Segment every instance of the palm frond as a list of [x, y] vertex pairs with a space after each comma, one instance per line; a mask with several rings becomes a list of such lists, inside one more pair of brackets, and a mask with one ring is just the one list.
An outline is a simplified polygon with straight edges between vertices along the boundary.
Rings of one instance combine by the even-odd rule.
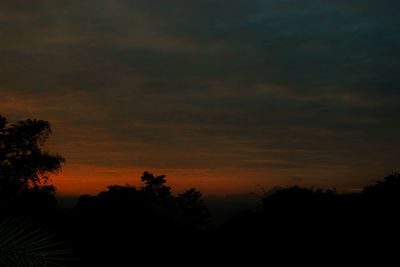
[[56, 242], [55, 236], [49, 232], [40, 228], [35, 227], [34, 224], [29, 221], [12, 218], [13, 219], [8, 219], [0, 223], [0, 266], [15, 267], [33, 267], [62, 266], [61, 262], [64, 260], [68, 260], [68, 256], [72, 253], [70, 251], [62, 248], [62, 242]]

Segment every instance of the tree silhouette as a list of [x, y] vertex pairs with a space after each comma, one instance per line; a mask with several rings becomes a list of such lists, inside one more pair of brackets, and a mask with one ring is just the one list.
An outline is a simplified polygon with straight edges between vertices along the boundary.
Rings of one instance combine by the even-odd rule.
[[44, 150], [43, 147], [52, 131], [49, 122], [41, 120], [32, 120], [30, 119], [19, 121], [14, 124], [9, 125], [6, 118], [0, 115], [0, 202], [12, 202], [20, 199], [28, 193], [30, 198], [34, 192], [47, 195], [53, 195], [55, 190], [53, 186], [48, 186], [48, 180], [50, 175], [60, 170], [61, 166], [65, 161], [64, 158], [57, 154], [52, 154]]
[[[171, 192], [171, 188], [166, 183], [165, 175], [157, 176], [145, 171], [141, 178], [143, 185], [139, 189], [128, 185], [124, 186], [117, 185], [109, 186], [107, 191], [102, 192], [95, 196], [82, 196], [79, 200], [74, 210], [79, 218], [97, 221], [101, 220], [105, 224], [116, 222], [120, 225], [125, 224], [133, 226], [143, 229], [150, 229], [154, 233], [162, 233], [168, 231], [174, 231], [178, 229], [194, 229], [204, 223], [206, 215], [206, 209], [200, 192], [194, 189], [191, 189], [175, 197]], [[111, 222], [108, 218], [112, 218]]]
[[171, 197], [171, 189], [170, 187], [166, 185], [166, 182], [165, 175], [158, 176], [154, 176], [154, 175], [148, 172], [144, 172], [141, 178], [141, 181], [145, 184], [142, 188], [142, 190], [150, 194], [156, 198], [161, 199], [167, 199]]
[[[126, 266], [126, 264], [119, 265], [114, 261], [128, 261], [133, 250], [147, 261], [147, 266], [162, 258], [160, 255], [170, 255], [170, 253], [181, 253], [184, 248], [192, 248], [196, 240], [194, 236], [203, 229], [206, 212], [201, 193], [193, 188], [179, 195], [173, 195], [171, 189], [167, 184], [166, 175], [157, 176], [145, 171], [141, 177], [142, 185], [137, 187], [126, 185], [111, 185], [104, 191], [95, 196], [84, 195], [80, 197], [72, 212], [73, 235], [76, 243], [82, 244], [77, 250], [84, 251], [80, 254], [87, 259], [102, 256], [101, 262], [110, 260], [114, 266]], [[107, 255], [114, 255], [111, 259]]]
[[393, 198], [399, 198], [400, 196], [400, 173], [392, 173], [384, 178], [384, 179], [385, 180], [376, 182], [376, 184], [364, 187], [362, 193], [371, 197], [379, 197], [384, 199]]
[[178, 195], [175, 200], [177, 204], [178, 215], [176, 219], [177, 219], [177, 223], [181, 228], [191, 230], [204, 223], [204, 221], [207, 216], [207, 208], [202, 198], [202, 194], [198, 191], [196, 189], [192, 188], [183, 193]]
[[364, 214], [364, 220], [373, 221], [374, 223], [374, 227], [380, 227], [381, 231], [385, 231], [391, 235], [392, 235], [395, 228], [397, 230], [400, 222], [399, 215], [400, 191], [400, 173], [393, 173], [385, 177], [383, 181], [379, 181], [372, 185], [366, 186], [361, 193], [362, 204], [361, 208]]

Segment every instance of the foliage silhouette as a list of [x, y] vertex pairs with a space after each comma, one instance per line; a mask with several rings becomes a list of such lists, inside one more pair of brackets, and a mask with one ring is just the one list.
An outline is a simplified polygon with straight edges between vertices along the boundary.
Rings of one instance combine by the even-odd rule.
[[400, 195], [400, 173], [392, 173], [384, 178], [384, 179], [385, 180], [376, 182], [376, 184], [367, 186], [363, 188], [362, 194], [369, 197], [374, 198], [379, 198], [383, 199], [390, 200], [393, 198], [399, 199]]
[[[0, 224], [0, 265], [9, 266], [51, 266], [52, 260], [60, 259], [65, 251], [59, 250], [49, 230], [43, 230], [53, 228], [57, 219], [56, 208], [55, 187], [49, 184], [49, 176], [59, 171], [65, 161], [59, 154], [52, 154], [44, 150], [44, 145], [51, 133], [51, 128], [48, 122], [41, 120], [25, 120], [9, 125], [6, 118], [0, 116], [0, 219], [4, 222]], [[42, 225], [40, 230], [34, 225]]]
[[394, 237], [399, 235], [398, 225], [400, 222], [399, 218], [400, 198], [400, 175], [395, 173], [388, 176], [374, 185], [367, 186], [361, 193], [339, 194], [333, 190], [327, 190], [308, 188], [302, 188], [297, 186], [281, 189], [272, 194], [265, 196], [262, 200], [262, 208], [257, 211], [249, 211], [239, 214], [230, 220], [224, 227], [231, 233], [239, 233], [243, 236], [257, 235], [267, 237], [273, 243], [278, 243], [284, 240], [291, 240], [292, 244], [305, 240], [312, 241], [327, 246], [338, 243], [342, 240], [352, 240], [347, 244], [357, 243], [361, 248], [373, 240], [382, 242], [381, 238]]
[[[181, 233], [189, 231], [193, 234], [205, 224], [207, 212], [203, 202], [201, 193], [194, 189], [189, 190], [176, 196], [173, 195], [164, 175], [158, 176], [146, 172], [141, 176], [142, 185], [138, 187], [117, 185], [109, 186], [107, 191], [101, 192], [96, 196], [85, 195], [80, 197], [72, 212], [72, 223], [74, 230], [75, 242], [80, 244], [79, 250], [87, 257], [92, 258], [101, 251], [103, 262], [109, 260], [110, 264], [115, 264], [115, 260], [126, 261], [131, 249], [143, 257], [148, 257], [149, 263], [158, 260], [151, 254], [165, 255], [166, 252], [177, 253], [182, 250], [175, 246], [181, 246], [188, 241], [183, 241], [184, 237]], [[180, 240], [181, 245], [156, 246], [156, 244], [167, 244], [172, 238], [176, 241]], [[176, 252], [171, 251], [172, 247], [176, 248]], [[113, 244], [113, 246], [104, 246], [104, 244]], [[114, 255], [111, 259], [105, 255]], [[129, 244], [128, 248], [125, 244]]]
[[57, 154], [52, 154], [44, 150], [43, 147], [48, 138], [51, 133], [51, 127], [48, 122], [41, 120], [32, 120], [30, 119], [19, 121], [9, 126], [6, 119], [0, 115], [0, 201], [1, 205], [10, 205], [6, 202], [13, 202], [17, 201], [28, 194], [31, 199], [34, 193], [42, 196], [46, 194], [51, 197], [55, 192], [55, 188], [47, 184], [50, 175], [60, 170], [61, 166], [65, 161], [64, 158]]
[[68, 260], [72, 251], [62, 248], [62, 243], [55, 241], [55, 236], [48, 231], [37, 227], [30, 221], [13, 218], [3, 221], [0, 225], [0, 265], [10, 267], [32, 267], [63, 266], [62, 263]]
[[123, 186], [117, 185], [109, 186], [107, 191], [99, 193], [97, 196], [82, 196], [73, 211], [78, 215], [93, 214], [93, 216], [101, 216], [108, 213], [114, 216], [122, 217], [126, 220], [131, 220], [131, 224], [143, 227], [148, 227], [156, 223], [159, 229], [183, 227], [188, 228], [195, 228], [203, 223], [206, 216], [206, 207], [203, 202], [201, 193], [195, 189], [191, 189], [177, 196], [173, 196], [170, 187], [166, 185], [166, 180], [164, 175], [155, 177], [152, 173], [144, 172], [141, 178], [143, 185], [138, 189], [132, 186]]
[[183, 229], [191, 230], [205, 223], [205, 221], [208, 216], [208, 211], [203, 199], [202, 198], [202, 194], [198, 191], [196, 189], [192, 188], [183, 193], [178, 195], [175, 199], [177, 208], [176, 224]]

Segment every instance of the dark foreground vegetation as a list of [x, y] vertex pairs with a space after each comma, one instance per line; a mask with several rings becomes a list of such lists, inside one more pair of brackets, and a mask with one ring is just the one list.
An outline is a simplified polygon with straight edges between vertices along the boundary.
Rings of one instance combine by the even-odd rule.
[[389, 254], [398, 249], [400, 182], [400, 175], [394, 172], [375, 184], [366, 187], [359, 193], [339, 194], [331, 190], [292, 187], [279, 190], [260, 199], [260, 208], [252, 210], [246, 210], [234, 215], [224, 223], [216, 225], [210, 223], [210, 214], [199, 191], [192, 189], [178, 195], [173, 195], [165, 177], [145, 172], [141, 178], [142, 183], [140, 187], [113, 185], [96, 196], [85, 195], [80, 197], [76, 205], [70, 210], [57, 209], [54, 187], [48, 183], [48, 177], [59, 170], [64, 160], [61, 156], [43, 151], [43, 145], [51, 131], [48, 122], [32, 120], [22, 121], [10, 126], [4, 118], [0, 116], [0, 266], [109, 266], [150, 266], [155, 264], [168, 266], [217, 265], [227, 265], [232, 262], [247, 266], [264, 265], [260, 263], [306, 258], [310, 261], [322, 256], [329, 262], [347, 255], [359, 255], [364, 258], [381, 253]]

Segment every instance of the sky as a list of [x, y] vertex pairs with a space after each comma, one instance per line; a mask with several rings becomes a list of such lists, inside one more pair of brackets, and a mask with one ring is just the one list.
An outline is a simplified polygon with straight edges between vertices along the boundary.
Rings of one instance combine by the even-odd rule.
[[53, 133], [46, 149], [62, 154], [67, 161], [62, 173], [52, 178], [60, 195], [76, 195], [101, 191], [111, 184], [137, 184], [143, 171], [167, 175], [167, 180], [177, 191], [194, 186], [207, 195], [259, 192], [275, 186], [298, 185], [336, 188], [345, 191], [353, 191], [399, 169], [400, 152], [400, 30], [400, 2], [396, 0], [155, 0], [83, 0], [79, 1], [37, 0], [16, 1], [2, 0], [0, 6], [0, 113], [11, 121], [29, 118], [45, 119], [52, 123]]

